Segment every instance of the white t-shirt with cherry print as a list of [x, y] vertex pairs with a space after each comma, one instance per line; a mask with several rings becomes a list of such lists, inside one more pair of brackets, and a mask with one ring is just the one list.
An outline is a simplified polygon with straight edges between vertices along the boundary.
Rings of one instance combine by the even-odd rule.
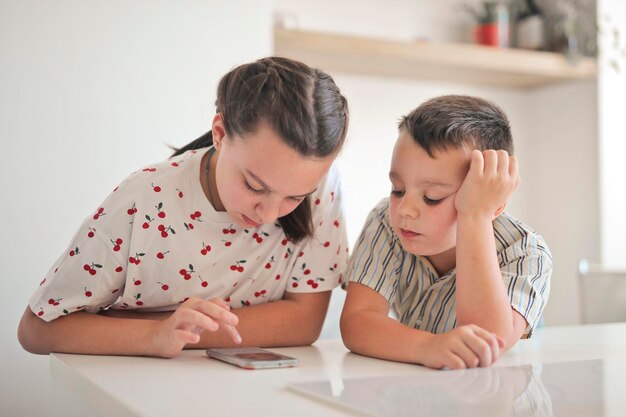
[[29, 301], [30, 309], [46, 322], [79, 310], [95, 312], [108, 308], [121, 309], [143, 309], [147, 311], [171, 311], [191, 296], [204, 299], [223, 298], [233, 309], [282, 299], [285, 292], [317, 292], [331, 290], [342, 282], [348, 256], [347, 238], [341, 207], [340, 182], [336, 168], [332, 167], [311, 199], [315, 237], [295, 244], [287, 239], [279, 223], [262, 225], [254, 229], [244, 229], [234, 224], [228, 213], [215, 211], [203, 192], [199, 179], [202, 157], [208, 149], [187, 152], [176, 157], [133, 173], [112, 192], [97, 210], [84, 221], [68, 247], [51, 269]]

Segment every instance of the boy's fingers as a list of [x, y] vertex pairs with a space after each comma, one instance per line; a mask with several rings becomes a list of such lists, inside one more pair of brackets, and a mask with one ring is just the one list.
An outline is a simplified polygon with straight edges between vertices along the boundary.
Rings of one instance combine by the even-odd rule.
[[484, 170], [485, 174], [489, 173], [490, 174], [495, 174], [498, 170], [498, 154], [493, 150], [483, 150], [484, 162]]
[[498, 165], [497, 169], [499, 174], [504, 176], [505, 175], [509, 175], [510, 169], [510, 163], [511, 161], [509, 156], [507, 152], [503, 150], [499, 150], [498, 152], [497, 150], [497, 165]]
[[480, 151], [476, 149], [472, 151], [471, 155], [470, 172], [474, 171], [474, 174], [482, 175], [482, 174], [484, 170], [484, 160], [483, 155]]

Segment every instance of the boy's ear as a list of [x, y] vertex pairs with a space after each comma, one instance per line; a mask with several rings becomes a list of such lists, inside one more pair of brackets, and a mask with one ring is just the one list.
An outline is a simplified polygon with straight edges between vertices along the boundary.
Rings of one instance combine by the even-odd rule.
[[506, 201], [503, 205], [498, 208], [494, 214], [494, 219], [497, 218], [505, 209], [507, 204]]
[[222, 113], [216, 113], [213, 119], [212, 124], [212, 137], [214, 146], [216, 150], [220, 150], [225, 134], [225, 129], [224, 124], [223, 117]]

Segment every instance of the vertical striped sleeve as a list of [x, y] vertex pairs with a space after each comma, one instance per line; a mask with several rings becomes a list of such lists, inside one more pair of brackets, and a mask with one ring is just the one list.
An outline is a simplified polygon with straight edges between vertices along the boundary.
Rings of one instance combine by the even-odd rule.
[[391, 303], [397, 291], [397, 282], [399, 274], [398, 266], [402, 258], [402, 252], [401, 247], [390, 226], [386, 220], [388, 204], [388, 199], [385, 199], [375, 207], [369, 215], [351, 256], [348, 271], [348, 280], [368, 286], [383, 296]]
[[508, 241], [508, 247], [499, 254], [501, 272], [510, 302], [512, 307], [526, 319], [528, 326], [524, 333], [524, 337], [530, 337], [541, 317], [549, 296], [550, 288], [550, 279], [552, 272], [552, 258], [549, 250], [543, 238], [512, 218], [500, 217], [494, 224], [497, 233]]

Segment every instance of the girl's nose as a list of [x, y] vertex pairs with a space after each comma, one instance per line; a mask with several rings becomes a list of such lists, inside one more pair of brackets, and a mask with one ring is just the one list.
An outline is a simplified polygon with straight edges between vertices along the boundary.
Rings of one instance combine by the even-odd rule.
[[280, 209], [280, 201], [272, 199], [267, 199], [258, 203], [255, 210], [257, 215], [261, 220], [263, 224], [267, 224], [272, 223], [276, 221], [279, 215]]

